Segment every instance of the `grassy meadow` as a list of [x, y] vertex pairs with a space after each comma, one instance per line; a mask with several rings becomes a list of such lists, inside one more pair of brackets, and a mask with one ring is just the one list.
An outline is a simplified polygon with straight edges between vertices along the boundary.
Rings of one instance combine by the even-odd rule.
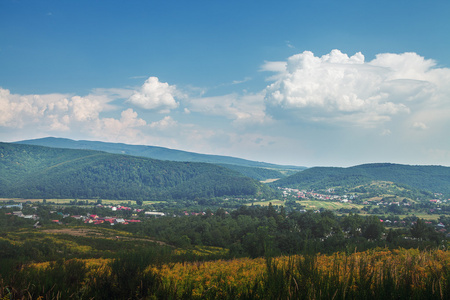
[[162, 256], [157, 250], [132, 252], [114, 259], [72, 259], [46, 263], [37, 263], [22, 267], [10, 286], [0, 281], [0, 296], [4, 299], [250, 299], [450, 299], [450, 252], [441, 250], [420, 251], [415, 249], [405, 250], [374, 249], [369, 251], [352, 253], [337, 253], [330, 255], [317, 254], [308, 256], [279, 256], [281, 257], [221, 259], [206, 261], [184, 261], [165, 263], [158, 260]]
[[[320, 209], [337, 210], [341, 208], [351, 209], [354, 208], [361, 209], [365, 206], [351, 203], [345, 203], [334, 201], [307, 200], [302, 200], [300, 201], [298, 200], [295, 202], [305, 207], [306, 210], [315, 210]], [[286, 201], [282, 200], [268, 200], [266, 201], [260, 201], [251, 203], [246, 205], [254, 205], [267, 206], [271, 203], [276, 206], [285, 206]]]

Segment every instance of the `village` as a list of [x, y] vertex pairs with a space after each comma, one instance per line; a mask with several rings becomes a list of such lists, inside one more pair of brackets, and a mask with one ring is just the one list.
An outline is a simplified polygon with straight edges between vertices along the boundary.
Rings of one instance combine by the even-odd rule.
[[[371, 199], [363, 199], [355, 193], [347, 194], [342, 195], [334, 194], [334, 189], [330, 188], [326, 190], [328, 194], [319, 193], [312, 190], [308, 191], [291, 188], [281, 188], [277, 188], [282, 191], [283, 198], [293, 198], [297, 200], [313, 200], [332, 201], [344, 203], [356, 203], [366, 205], [372, 205], [385, 206], [389, 205], [406, 206], [411, 206], [413, 203], [404, 198], [402, 201], [394, 201], [392, 200], [399, 198], [394, 196], [384, 197], [375, 197]], [[435, 199], [428, 199], [429, 203], [434, 204], [437, 206], [450, 202], [450, 199], [443, 199], [443, 194], [439, 193], [434, 193]]]

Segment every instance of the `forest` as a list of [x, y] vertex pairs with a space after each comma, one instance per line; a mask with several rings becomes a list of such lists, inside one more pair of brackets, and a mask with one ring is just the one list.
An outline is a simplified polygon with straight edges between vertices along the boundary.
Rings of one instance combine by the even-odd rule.
[[[189, 162], [202, 162], [220, 165], [241, 170], [249, 174], [245, 176], [253, 177], [248, 175], [255, 175], [258, 177], [277, 174], [277, 176], [271, 177], [266, 177], [263, 179], [278, 178], [286, 171], [290, 174], [306, 169], [306, 167], [296, 166], [288, 166], [248, 160], [234, 157], [215, 155], [202, 154], [154, 146], [136, 145], [131, 145], [120, 143], [111, 143], [95, 141], [78, 141], [62, 138], [48, 137], [45, 138], [21, 141], [15, 143], [21, 144], [36, 145], [57, 148], [92, 150], [102, 151], [117, 154], [124, 154], [162, 160]], [[271, 170], [276, 172], [265, 173], [265, 170]]]
[[0, 154], [2, 158], [0, 162], [0, 197], [43, 198], [91, 198], [132, 199], [137, 201], [150, 200], [190, 199], [198, 197], [241, 196], [263, 197], [274, 195], [273, 190], [259, 182], [229, 169], [212, 164], [184, 162], [162, 161], [153, 159], [86, 150], [75, 150], [26, 145], [0, 143]]
[[431, 192], [438, 192], [450, 195], [450, 167], [438, 166], [418, 166], [394, 164], [382, 163], [376, 164], [367, 164], [355, 166], [347, 168], [329, 167], [318, 167], [310, 168], [279, 180], [271, 184], [272, 186], [293, 187], [303, 189], [321, 189], [333, 187], [340, 187], [351, 188], [369, 183], [374, 180], [379, 181], [389, 181], [404, 185], [411, 189], [421, 190]]

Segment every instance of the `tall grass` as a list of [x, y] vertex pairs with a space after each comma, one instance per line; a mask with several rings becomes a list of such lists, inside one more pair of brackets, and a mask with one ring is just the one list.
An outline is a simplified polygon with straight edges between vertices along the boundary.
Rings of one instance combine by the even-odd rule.
[[331, 255], [317, 254], [313, 255], [250, 259], [246, 258], [224, 260], [188, 262], [185, 258], [174, 258], [169, 250], [143, 249], [130, 253], [123, 253], [115, 259], [107, 260], [60, 260], [53, 263], [22, 267], [8, 280], [0, 278], [0, 299], [101, 299], [384, 299], [450, 299], [450, 252], [438, 250], [421, 251], [413, 249], [386, 250], [382, 249], [351, 253], [335, 253]]

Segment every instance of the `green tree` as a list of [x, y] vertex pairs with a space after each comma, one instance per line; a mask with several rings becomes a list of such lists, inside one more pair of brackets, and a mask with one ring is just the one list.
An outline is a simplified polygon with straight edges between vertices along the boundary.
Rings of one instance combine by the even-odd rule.
[[417, 220], [410, 230], [412, 236], [420, 240], [424, 239], [430, 231], [427, 225], [423, 219], [417, 219]]
[[372, 216], [373, 217], [369, 217], [366, 221], [366, 223], [363, 229], [363, 237], [364, 237], [370, 240], [376, 240], [380, 238], [384, 230], [384, 227], [378, 217]]

